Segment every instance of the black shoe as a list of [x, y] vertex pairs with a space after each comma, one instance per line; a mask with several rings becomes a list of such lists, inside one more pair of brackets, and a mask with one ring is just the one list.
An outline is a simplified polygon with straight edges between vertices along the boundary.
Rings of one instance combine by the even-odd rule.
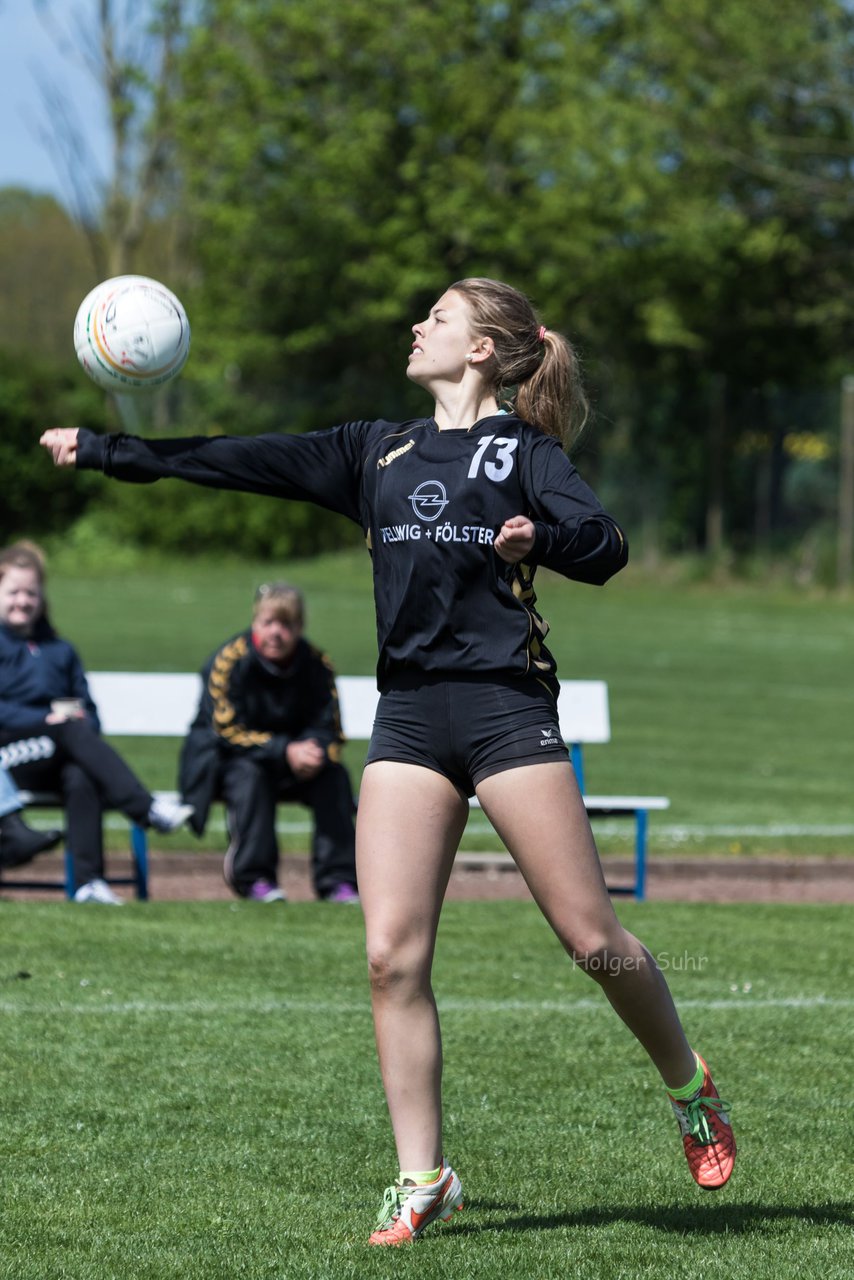
[[0, 818], [0, 865], [7, 867], [15, 867], [26, 864], [39, 854], [53, 848], [61, 841], [63, 832], [57, 830], [41, 831], [28, 827], [16, 811]]

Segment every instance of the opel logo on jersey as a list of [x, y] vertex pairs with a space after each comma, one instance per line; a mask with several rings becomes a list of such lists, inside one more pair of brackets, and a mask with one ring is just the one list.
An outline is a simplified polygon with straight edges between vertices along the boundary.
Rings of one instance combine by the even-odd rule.
[[415, 515], [424, 522], [431, 522], [437, 520], [441, 515], [449, 501], [445, 487], [440, 481], [422, 481], [409, 497]]

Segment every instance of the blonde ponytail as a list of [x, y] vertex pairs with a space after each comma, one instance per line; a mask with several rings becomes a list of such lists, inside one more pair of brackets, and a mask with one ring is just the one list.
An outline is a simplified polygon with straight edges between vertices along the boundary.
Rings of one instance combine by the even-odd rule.
[[499, 400], [507, 400], [519, 416], [569, 445], [584, 425], [588, 411], [577, 353], [566, 337], [541, 325], [528, 298], [512, 286], [486, 278], [463, 279], [449, 287], [466, 298], [472, 316], [472, 327], [476, 333], [493, 338], [494, 354], [491, 368], [493, 387]]

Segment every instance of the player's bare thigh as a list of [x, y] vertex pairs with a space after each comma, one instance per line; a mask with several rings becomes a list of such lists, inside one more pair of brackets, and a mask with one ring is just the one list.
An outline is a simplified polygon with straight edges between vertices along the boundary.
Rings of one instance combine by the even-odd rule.
[[534, 897], [564, 943], [593, 943], [595, 938], [619, 930], [607, 889], [584, 805], [570, 764], [558, 761], [518, 767], [488, 776], [476, 786], [482, 809], [513, 856]]
[[356, 827], [356, 849], [359, 890], [370, 944], [382, 935], [386, 945], [401, 945], [417, 937], [434, 936], [455, 853], [468, 817], [468, 802], [444, 775], [420, 766], [392, 761], [377, 761], [366, 766], [362, 777]]

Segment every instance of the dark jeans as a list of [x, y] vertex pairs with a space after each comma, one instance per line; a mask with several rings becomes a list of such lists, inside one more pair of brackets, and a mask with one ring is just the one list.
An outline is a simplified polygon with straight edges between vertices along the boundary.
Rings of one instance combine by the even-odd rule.
[[356, 886], [355, 855], [354, 804], [349, 775], [342, 765], [329, 762], [312, 780], [298, 781], [285, 763], [255, 761], [241, 756], [221, 759], [219, 774], [219, 791], [226, 803], [231, 841], [227, 856], [226, 877], [238, 894], [245, 896], [256, 880], [277, 881], [279, 854], [275, 828], [276, 803], [280, 801], [300, 803], [312, 810], [314, 825], [311, 847], [311, 871], [314, 889], [318, 897], [325, 898], [341, 883]]
[[88, 720], [70, 720], [58, 725], [34, 725], [31, 731], [0, 732], [0, 759], [10, 771], [17, 787], [34, 791], [58, 791], [61, 795], [66, 813], [68, 845], [71, 849], [76, 887], [104, 875], [102, 816], [105, 809], [116, 809], [133, 821], [145, 826], [152, 797], [115, 750], [97, 733]]

